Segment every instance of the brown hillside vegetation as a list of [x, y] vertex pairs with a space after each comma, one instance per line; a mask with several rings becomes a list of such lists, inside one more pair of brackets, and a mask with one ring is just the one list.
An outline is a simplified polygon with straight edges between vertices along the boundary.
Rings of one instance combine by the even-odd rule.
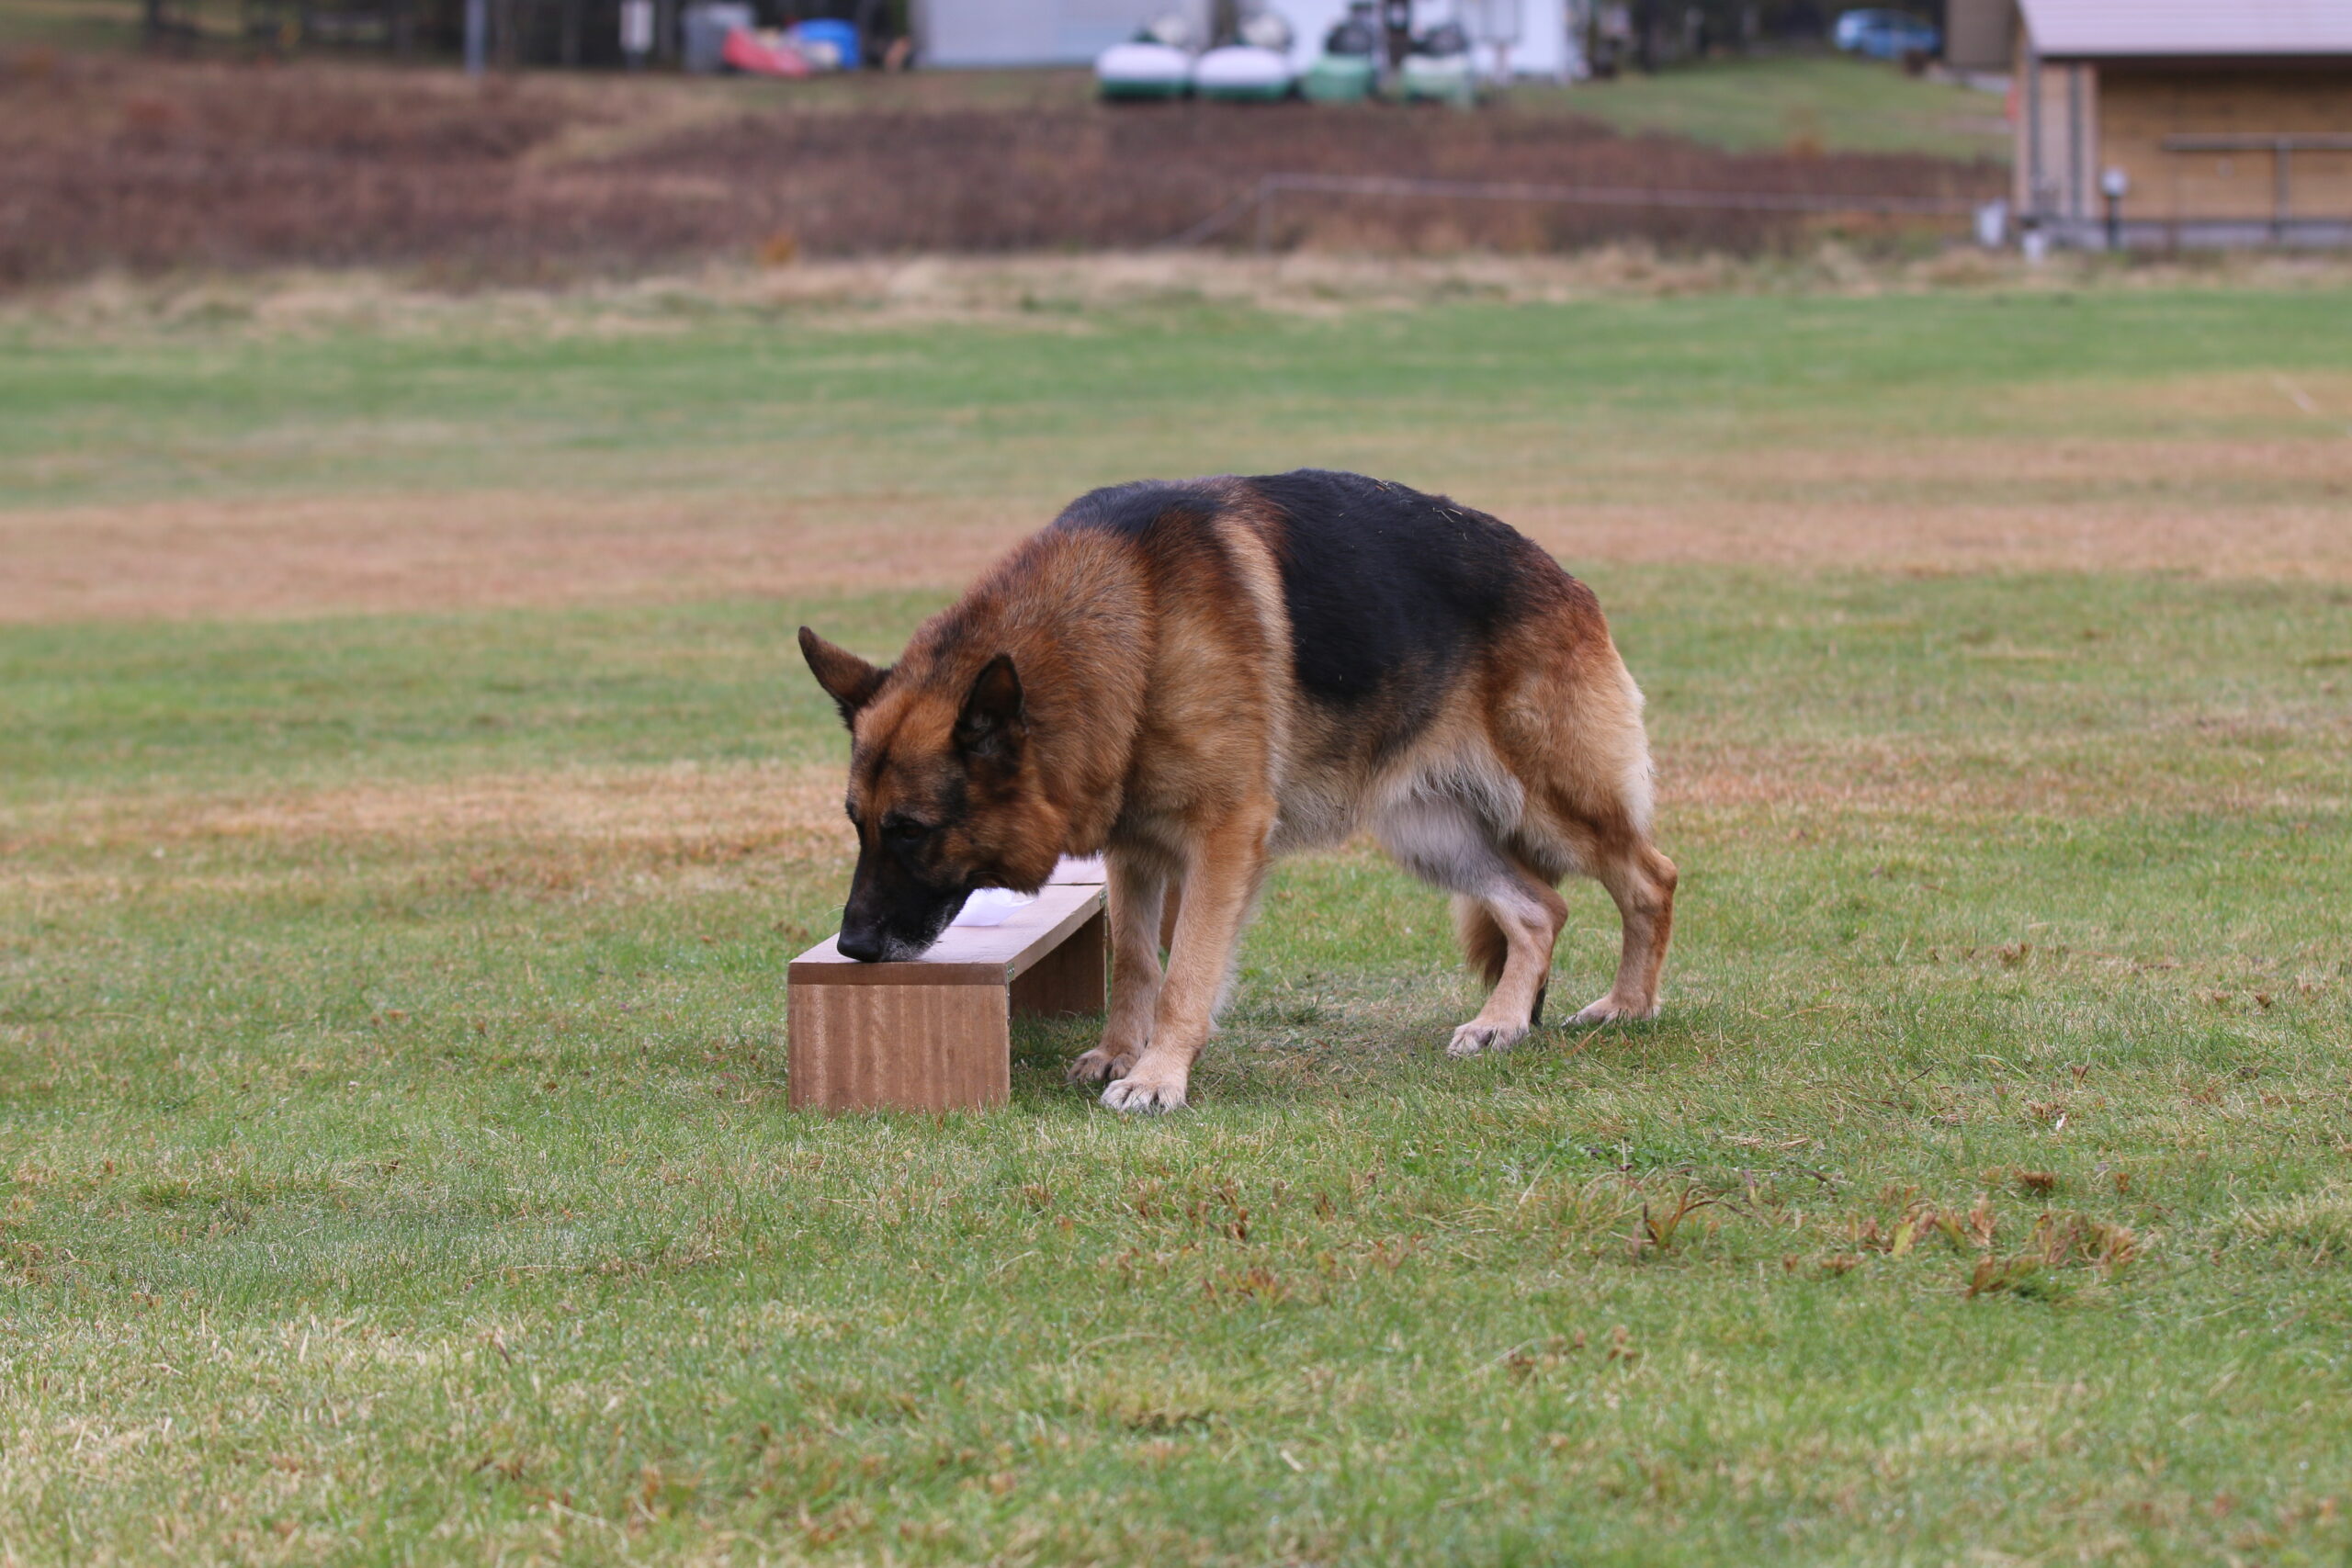
[[[1068, 100], [1016, 107], [900, 99], [851, 112], [781, 107], [716, 84], [526, 76], [472, 83], [452, 73], [18, 55], [0, 70], [0, 281], [56, 280], [114, 265], [143, 271], [288, 264], [439, 265], [459, 279], [624, 268], [719, 251], [822, 254], [1141, 246], [1161, 242], [1217, 212], [1267, 172], [1373, 175], [1864, 197], [1984, 197], [1999, 190], [1997, 169], [1917, 155], [1742, 156], [1662, 137], [1629, 138], [1560, 114], [1186, 105], [1114, 108]], [[1672, 247], [1758, 248], [1789, 239], [1806, 220], [1760, 212], [1288, 197], [1273, 237], [1286, 244], [1546, 250], [1628, 237]]]

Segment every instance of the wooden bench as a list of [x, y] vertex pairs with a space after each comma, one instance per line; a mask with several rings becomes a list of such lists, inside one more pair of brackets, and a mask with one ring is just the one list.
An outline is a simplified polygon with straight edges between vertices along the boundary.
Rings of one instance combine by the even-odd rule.
[[1057, 1017], [1098, 1013], [1104, 1010], [1107, 926], [1102, 869], [1098, 861], [1065, 861], [1035, 899], [994, 926], [952, 926], [922, 959], [866, 964], [844, 958], [831, 936], [793, 961], [788, 971], [788, 1102], [793, 1108], [836, 1111], [874, 1109], [935, 1111], [995, 1107], [1010, 1100], [1010, 1021], [1014, 1015]]

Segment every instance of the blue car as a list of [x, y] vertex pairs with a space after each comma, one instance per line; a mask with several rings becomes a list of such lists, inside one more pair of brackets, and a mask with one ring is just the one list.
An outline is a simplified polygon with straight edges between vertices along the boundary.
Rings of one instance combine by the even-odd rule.
[[1876, 8], [1847, 11], [1838, 17], [1832, 39], [1837, 49], [1877, 60], [1897, 60], [1914, 52], [1933, 55], [1940, 49], [1940, 31], [1928, 22], [1902, 12]]

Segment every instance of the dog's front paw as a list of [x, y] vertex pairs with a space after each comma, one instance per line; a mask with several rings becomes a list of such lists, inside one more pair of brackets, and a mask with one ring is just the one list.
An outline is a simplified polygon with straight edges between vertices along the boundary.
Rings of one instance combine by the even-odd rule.
[[1585, 1007], [1569, 1021], [1569, 1027], [1587, 1027], [1646, 1021], [1657, 1017], [1658, 1007], [1655, 1000], [1645, 1005], [1619, 998], [1612, 993]]
[[1069, 1063], [1067, 1072], [1069, 1081], [1074, 1084], [1091, 1084], [1106, 1082], [1124, 1077], [1133, 1065], [1136, 1055], [1131, 1051], [1114, 1051], [1112, 1047], [1099, 1045], [1083, 1053]]
[[1446, 1049], [1446, 1055], [1454, 1057], [1465, 1057], [1484, 1052], [1507, 1050], [1525, 1037], [1530, 1032], [1527, 1025], [1491, 1023], [1475, 1020], [1456, 1028]]
[[1130, 1113], [1158, 1113], [1184, 1109], [1187, 1104], [1187, 1079], [1182, 1074], [1136, 1073], [1110, 1084], [1102, 1093], [1102, 1103], [1114, 1110]]

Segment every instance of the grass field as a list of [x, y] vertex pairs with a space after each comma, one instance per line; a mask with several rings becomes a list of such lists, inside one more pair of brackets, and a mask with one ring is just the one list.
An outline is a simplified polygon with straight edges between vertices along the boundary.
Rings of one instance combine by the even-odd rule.
[[1794, 146], [1849, 152], [1905, 152], [2007, 162], [2010, 138], [2000, 96], [1905, 74], [1892, 65], [1826, 54], [1725, 59], [1670, 69], [1647, 77], [1634, 73], [1564, 89], [1528, 85], [1516, 90], [1514, 101], [1526, 107], [1557, 107], [1603, 120], [1621, 131], [1665, 133], [1736, 151], [1763, 151]]
[[[153, 315], [0, 322], [0, 1560], [17, 1562], [2346, 1562], [2352, 1551], [2352, 398], [2341, 287], [1988, 289], [1245, 308], [1191, 284], [1088, 302], [1044, 269], [1001, 310], [786, 305], [719, 291], [301, 310], [226, 299]], [[1100, 479], [1303, 462], [1364, 465], [1521, 519], [1599, 589], [1650, 704], [1682, 911], [1661, 1020], [1456, 1063], [1437, 1049], [1470, 1007], [1438, 898], [1355, 849], [1283, 871], [1185, 1116], [1129, 1122], [1058, 1081], [1082, 1027], [1023, 1032], [1012, 1107], [987, 1116], [806, 1121], [785, 1110], [782, 966], [827, 925], [845, 884], [837, 728], [790, 645], [801, 620], [879, 654], [1001, 542]], [[1598, 891], [1574, 887], [1561, 994], [1600, 992], [1613, 933]]]

